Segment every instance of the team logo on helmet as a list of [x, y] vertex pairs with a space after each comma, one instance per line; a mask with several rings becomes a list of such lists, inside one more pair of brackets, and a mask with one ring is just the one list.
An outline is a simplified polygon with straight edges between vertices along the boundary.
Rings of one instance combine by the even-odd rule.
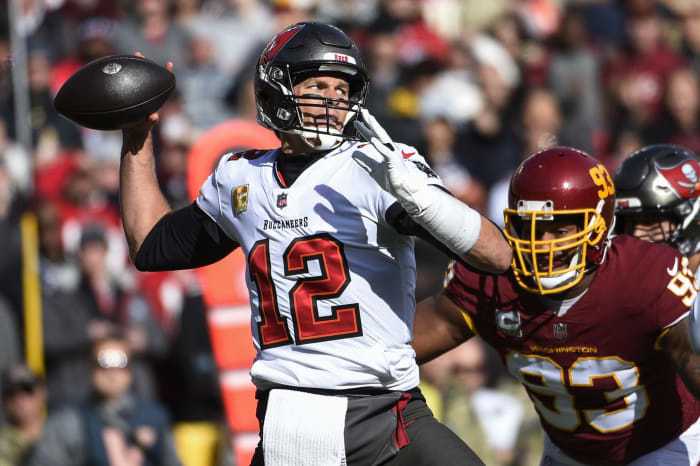
[[657, 166], [657, 170], [668, 182], [675, 191], [683, 198], [692, 198], [700, 195], [700, 163], [694, 160], [688, 160], [682, 164], [673, 168], [668, 169], [664, 169]]
[[271, 61], [287, 42], [305, 26], [303, 25], [295, 25], [281, 32], [269, 43], [263, 51], [258, 62], [258, 65], [262, 65]]

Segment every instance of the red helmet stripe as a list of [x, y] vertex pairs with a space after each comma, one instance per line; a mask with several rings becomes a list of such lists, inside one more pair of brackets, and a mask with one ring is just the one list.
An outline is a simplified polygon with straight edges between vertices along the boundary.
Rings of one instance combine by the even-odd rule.
[[258, 62], [258, 66], [271, 61], [274, 57], [291, 38], [305, 26], [302, 25], [297, 25], [279, 33], [266, 47], [262, 53]]

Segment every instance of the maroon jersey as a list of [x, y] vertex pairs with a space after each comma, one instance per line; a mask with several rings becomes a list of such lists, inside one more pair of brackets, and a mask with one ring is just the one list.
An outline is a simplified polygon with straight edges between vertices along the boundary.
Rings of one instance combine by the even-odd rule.
[[555, 444], [571, 457], [590, 464], [625, 463], [662, 446], [679, 435], [700, 416], [700, 405], [687, 390], [657, 343], [665, 330], [686, 316], [692, 300], [697, 293], [687, 262], [677, 251], [665, 245], [653, 244], [624, 235], [615, 237], [590, 287], [564, 315], [558, 317], [553, 301], [528, 292], [518, 286], [511, 271], [501, 275], [478, 274], [458, 264], [448, 271], [445, 292], [461, 309], [474, 332], [499, 351], [509, 372], [524, 384], [539, 414], [542, 426]]

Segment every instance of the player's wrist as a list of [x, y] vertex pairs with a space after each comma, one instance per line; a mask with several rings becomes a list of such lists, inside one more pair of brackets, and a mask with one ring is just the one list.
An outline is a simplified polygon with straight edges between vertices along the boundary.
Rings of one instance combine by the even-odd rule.
[[425, 189], [421, 189], [421, 195], [430, 198], [420, 212], [413, 214], [407, 209], [408, 213], [420, 224], [437, 239], [454, 252], [460, 255], [467, 253], [477, 242], [481, 228], [481, 215], [469, 206], [436, 187], [426, 185]]
[[429, 208], [435, 197], [432, 192], [435, 189], [426, 184], [422, 185], [409, 187], [403, 186], [395, 191], [395, 195], [408, 214], [412, 216], [419, 215]]

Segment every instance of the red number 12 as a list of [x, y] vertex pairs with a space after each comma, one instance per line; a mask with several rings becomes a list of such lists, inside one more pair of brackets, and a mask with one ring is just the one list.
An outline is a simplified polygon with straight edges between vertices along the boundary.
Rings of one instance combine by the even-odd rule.
[[260, 301], [259, 307], [262, 319], [258, 324], [261, 349], [297, 343], [299, 345], [322, 341], [353, 337], [362, 335], [359, 306], [357, 303], [339, 305], [331, 307], [331, 315], [323, 317], [319, 315], [317, 305], [319, 300], [336, 298], [342, 294], [350, 281], [349, 271], [342, 244], [330, 235], [325, 233], [295, 239], [283, 254], [284, 272], [287, 277], [308, 273], [308, 261], [317, 259], [321, 269], [319, 277], [300, 277], [289, 292], [290, 312], [294, 328], [295, 340], [289, 334], [286, 324], [279, 312], [276, 288], [272, 280], [269, 246], [269, 240], [258, 241], [251, 249], [248, 259], [251, 278], [256, 284]]

